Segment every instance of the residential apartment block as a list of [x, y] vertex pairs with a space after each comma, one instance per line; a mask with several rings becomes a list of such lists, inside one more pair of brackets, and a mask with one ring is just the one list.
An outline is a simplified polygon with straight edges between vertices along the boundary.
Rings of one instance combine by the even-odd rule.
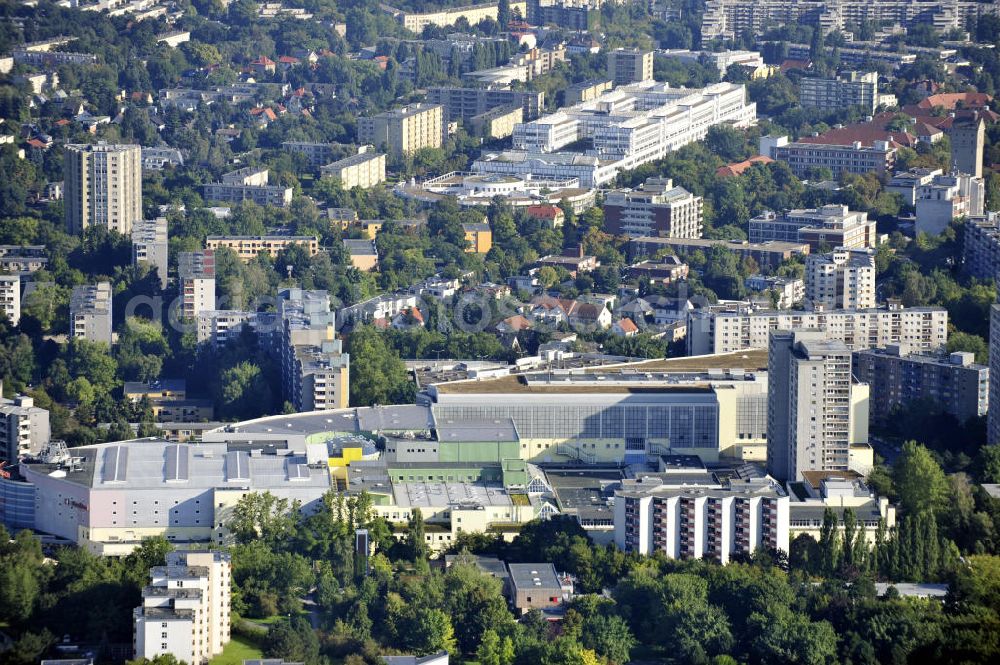
[[983, 168], [985, 144], [985, 123], [982, 116], [976, 111], [963, 113], [957, 113], [948, 134], [951, 142], [952, 163], [957, 171], [978, 178], [983, 177]]
[[894, 344], [882, 349], [871, 349], [854, 352], [853, 372], [857, 380], [870, 386], [871, 417], [873, 423], [886, 424], [897, 409], [926, 400], [935, 404], [944, 412], [953, 415], [959, 422], [985, 415], [989, 404], [990, 370], [988, 366], [975, 364], [973, 354], [961, 352], [942, 354], [911, 353], [906, 345]]
[[225, 346], [229, 341], [238, 338], [245, 326], [255, 327], [256, 317], [254, 312], [235, 310], [211, 310], [199, 312], [198, 317], [197, 340], [199, 344], [210, 344], [217, 347]]
[[374, 116], [358, 119], [358, 134], [360, 142], [373, 145], [378, 149], [384, 147], [395, 155], [411, 154], [419, 149], [427, 147], [436, 148], [442, 145], [445, 129], [442, 106], [438, 104], [426, 104], [420, 103], [381, 113]]
[[21, 457], [38, 453], [50, 437], [49, 411], [35, 406], [33, 398], [19, 394], [12, 399], [3, 398], [0, 393], [0, 462], [6, 462], [13, 467]]
[[858, 174], [875, 173], [881, 176], [892, 172], [895, 163], [896, 147], [887, 141], [873, 141], [869, 146], [859, 141], [846, 145], [821, 143], [814, 139], [807, 141], [788, 142], [787, 137], [761, 137], [761, 155], [780, 161], [786, 162], [797, 177], [806, 178], [816, 169], [828, 169], [836, 179], [844, 172]]
[[948, 311], [939, 307], [920, 307], [906, 308], [892, 304], [884, 308], [861, 310], [841, 310], [824, 312], [800, 311], [753, 310], [743, 307], [734, 308], [729, 311], [707, 308], [689, 312], [687, 327], [687, 355], [698, 355], [733, 352], [747, 349], [767, 348], [770, 332], [778, 330], [818, 329], [825, 332], [829, 339], [842, 341], [851, 351], [883, 346], [895, 343], [904, 343], [917, 350], [934, 351], [944, 347], [947, 342]]
[[866, 114], [873, 115], [878, 105], [878, 73], [849, 71], [834, 79], [811, 77], [803, 77], [800, 81], [800, 104], [806, 108], [815, 108], [828, 111], [842, 110], [852, 107], [860, 107]]
[[810, 254], [806, 259], [805, 279], [806, 297], [813, 309], [820, 310], [853, 309], [868, 309], [876, 306], [876, 292], [875, 283], [876, 273], [874, 252], [867, 250], [857, 250], [838, 249], [824, 254]]
[[47, 252], [45, 245], [0, 245], [0, 271], [20, 275], [27, 275], [46, 267], [48, 263]]
[[605, 93], [611, 90], [614, 84], [613, 80], [609, 78], [602, 78], [588, 80], [568, 86], [565, 91], [564, 105], [569, 106], [596, 99]]
[[615, 543], [622, 551], [647, 555], [662, 553], [669, 558], [707, 558], [726, 564], [736, 555], [750, 556], [760, 547], [787, 552], [789, 545], [788, 520], [789, 498], [786, 492], [770, 478], [748, 480], [730, 479], [724, 483], [706, 482], [703, 487], [674, 486], [654, 476], [647, 476], [631, 481], [625, 481], [621, 490], [616, 490], [614, 507]]
[[320, 170], [322, 176], [327, 176], [335, 178], [340, 181], [342, 187], [347, 191], [356, 187], [368, 189], [386, 181], [386, 157], [385, 153], [369, 152], [365, 151], [331, 163], [323, 165]]
[[178, 275], [181, 299], [179, 315], [184, 319], [195, 320], [201, 312], [216, 310], [215, 256], [213, 249], [207, 249], [200, 252], [183, 252], [178, 255]]
[[749, 239], [751, 243], [762, 243], [771, 241], [808, 243], [813, 253], [824, 248], [864, 249], [877, 247], [876, 221], [868, 219], [867, 213], [851, 211], [845, 205], [829, 204], [820, 208], [791, 210], [778, 214], [768, 211], [749, 220]]
[[311, 168], [318, 168], [330, 162], [334, 157], [337, 152], [337, 145], [329, 143], [308, 142], [296, 141], [284, 141], [281, 145], [283, 150], [290, 153], [303, 155]]
[[699, 238], [702, 232], [703, 218], [703, 198], [692, 194], [682, 187], [674, 187], [671, 178], [647, 178], [644, 184], [637, 190], [617, 190], [606, 193], [603, 208], [606, 228], [609, 233], [637, 238], [653, 236], [679, 238]]
[[478, 88], [439, 87], [429, 89], [427, 97], [429, 103], [440, 105], [444, 108], [444, 116], [447, 121], [469, 121], [498, 107], [521, 106], [524, 121], [536, 120], [544, 106], [544, 92], [501, 89]]
[[278, 253], [285, 250], [294, 245], [298, 245], [306, 250], [311, 257], [319, 253], [319, 239], [314, 236], [264, 235], [262, 236], [207, 236], [206, 241], [206, 247], [211, 250], [216, 250], [222, 247], [230, 248], [239, 258], [245, 262], [252, 260], [262, 253], [266, 253], [272, 258], [276, 257]]
[[100, 282], [96, 284], [76, 286], [73, 290], [70, 301], [70, 333], [71, 337], [94, 341], [105, 342], [110, 346], [112, 342], [112, 291], [110, 282]]
[[707, 0], [702, 18], [701, 39], [708, 41], [717, 38], [732, 39], [747, 33], [756, 34], [764, 31], [767, 26], [800, 24], [813, 26], [822, 30], [824, 35], [836, 31], [842, 31], [851, 23], [897, 24], [907, 28], [927, 22], [942, 31], [965, 28], [969, 21], [986, 14], [997, 14], [997, 6], [966, 0], [899, 0], [872, 2], [861, 0], [841, 0], [835, 3], [822, 0], [803, 0], [792, 2], [785, 0]]
[[[409, 12], [394, 8], [386, 4], [380, 5], [380, 9], [394, 17], [405, 28], [415, 33], [420, 34], [426, 26], [431, 25], [443, 27], [453, 26], [460, 18], [465, 18], [470, 25], [474, 25], [487, 18], [497, 21], [498, 17], [498, 5], [494, 3], [483, 3], [422, 13]], [[509, 3], [510, 11], [516, 11], [523, 17], [527, 16], [527, 3], [523, 0], [516, 0]]]
[[618, 48], [608, 53], [608, 75], [613, 81], [615, 85], [624, 85], [646, 81], [653, 80], [653, 53], [649, 51], [644, 51], [637, 49], [628, 49]]
[[[173, 551], [166, 554], [166, 565], [150, 569], [150, 584], [142, 589], [142, 605], [133, 611], [135, 658], [152, 659], [164, 655], [172, 655], [180, 661], [195, 665], [202, 665], [221, 653], [230, 639], [231, 609], [231, 564], [229, 554], [224, 551]], [[180, 454], [174, 450], [174, 456], [180, 460]]]
[[203, 192], [205, 200], [233, 203], [238, 203], [245, 200], [252, 201], [258, 205], [283, 207], [291, 203], [293, 191], [291, 187], [286, 187], [269, 185], [269, 173], [267, 169], [258, 169], [249, 167], [222, 175], [222, 182], [216, 183], [210, 183], [203, 185]]
[[4, 274], [0, 276], [0, 313], [4, 314], [8, 323], [13, 326], [17, 326], [20, 322], [21, 310], [21, 280], [18, 274], [10, 275]]
[[154, 418], [161, 422], [208, 422], [214, 418], [214, 409], [212, 401], [207, 399], [192, 399], [187, 397], [186, 382], [182, 379], [164, 379], [151, 382], [125, 382], [123, 388], [124, 399], [137, 404], [146, 400]]
[[479, 223], [463, 223], [462, 228], [467, 246], [465, 251], [469, 253], [487, 254], [492, 247], [492, 233], [491, 228], [486, 221]]
[[630, 243], [632, 257], [653, 256], [664, 249], [680, 255], [688, 255], [697, 251], [708, 252], [713, 246], [720, 245], [737, 254], [741, 259], [751, 258], [761, 267], [776, 267], [786, 260], [796, 256], [804, 256], [810, 254], [810, 247], [807, 243], [773, 241], [754, 243], [744, 241], [697, 238], [678, 238], [645, 237], [633, 239]]
[[928, 183], [918, 186], [916, 194], [916, 230], [931, 235], [937, 235], [943, 232], [953, 220], [963, 217], [975, 217], [984, 215], [985, 185], [982, 178], [958, 173], [946, 175], [937, 175]]
[[137, 266], [141, 263], [145, 263], [156, 269], [162, 289], [166, 288], [168, 277], [169, 244], [168, 239], [168, 223], [166, 218], [161, 217], [151, 220], [139, 220], [134, 226], [132, 232], [132, 253], [133, 265]]
[[65, 146], [64, 161], [64, 201], [66, 222], [70, 233], [82, 233], [88, 226], [97, 225], [125, 235], [130, 234], [134, 224], [142, 219], [142, 180], [141, 147], [137, 145], [114, 145], [100, 143], [96, 144], [69, 144]]
[[378, 254], [374, 240], [364, 239], [343, 239], [342, 243], [348, 253], [352, 266], [363, 271], [371, 271], [377, 269], [378, 265]]
[[917, 197], [921, 187], [932, 183], [937, 176], [944, 175], [940, 168], [915, 168], [908, 171], [895, 173], [892, 177], [885, 189], [890, 193], [898, 194], [906, 205], [916, 206]]
[[756, 274], [748, 277], [744, 282], [747, 289], [751, 291], [763, 294], [772, 300], [773, 306], [779, 309], [789, 309], [804, 301], [806, 290], [804, 281], [800, 278]]
[[991, 305], [990, 314], [989, 343], [989, 365], [990, 373], [988, 418], [987, 427], [987, 443], [992, 444], [1000, 444], [1000, 303]]
[[964, 230], [963, 255], [963, 271], [970, 276], [982, 280], [988, 280], [992, 279], [1000, 283], [1000, 212], [990, 212], [983, 216], [970, 218], [965, 225]]
[[846, 472], [849, 468], [852, 433], [852, 395], [851, 352], [842, 341], [828, 338], [822, 331], [776, 330], [770, 336], [768, 351], [768, 472], [780, 480], [800, 480], [805, 471], [823, 471]]

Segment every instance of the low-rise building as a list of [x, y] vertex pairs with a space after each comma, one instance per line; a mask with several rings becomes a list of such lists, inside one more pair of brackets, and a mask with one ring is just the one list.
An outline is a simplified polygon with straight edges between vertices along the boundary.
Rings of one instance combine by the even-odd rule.
[[224, 346], [232, 340], [236, 339], [242, 332], [244, 328], [248, 326], [253, 329], [256, 323], [255, 312], [234, 310], [209, 310], [198, 313], [197, 339], [199, 344], [210, 344], [216, 347]]
[[697, 238], [701, 236], [703, 220], [703, 198], [692, 194], [682, 187], [674, 187], [671, 178], [648, 178], [638, 190], [619, 190], [608, 192], [605, 196], [603, 208], [606, 227], [609, 233], [627, 235], [632, 238], [653, 236], [683, 238]]
[[547, 266], [566, 269], [574, 277], [578, 274], [584, 272], [591, 272], [600, 266], [600, 261], [594, 256], [583, 255], [581, 247], [579, 254], [573, 256], [563, 255], [550, 255], [539, 258], [536, 264], [539, 268]]
[[554, 565], [550, 563], [510, 563], [508, 567], [509, 574], [508, 579], [512, 604], [519, 613], [523, 614], [531, 610], [543, 610], [560, 606], [564, 600], [563, 585]]
[[791, 210], [778, 214], [768, 211], [749, 220], [749, 237], [751, 244], [772, 241], [807, 243], [813, 252], [823, 249], [843, 248], [848, 249], [874, 248], [878, 242], [875, 220], [869, 220], [866, 212], [850, 211], [846, 205], [831, 204], [815, 209], [803, 209]]
[[135, 223], [132, 232], [132, 252], [133, 266], [145, 263], [156, 269], [162, 290], [166, 288], [168, 277], [169, 244], [168, 239], [168, 223], [166, 218], [160, 217], [152, 220], [143, 220]]
[[876, 307], [876, 272], [874, 251], [866, 250], [849, 250], [841, 248], [824, 254], [811, 254], [806, 258], [805, 285], [805, 295], [813, 309], [863, 309]]
[[203, 185], [203, 193], [206, 200], [236, 203], [246, 200], [250, 200], [259, 205], [284, 207], [291, 203], [293, 191], [291, 187], [273, 186], [269, 185], [269, 173], [267, 169], [258, 169], [250, 167], [222, 175], [222, 182], [216, 183], [210, 183]]
[[214, 407], [212, 401], [207, 399], [191, 399], [187, 397], [186, 384], [184, 380], [165, 379], [147, 383], [141, 382], [124, 382], [123, 397], [133, 403], [147, 402], [154, 418], [158, 421], [169, 422], [202, 422], [211, 421], [214, 416]]
[[153, 659], [159, 656], [172, 655], [180, 661], [196, 665], [202, 665], [221, 653], [230, 639], [231, 609], [231, 566], [229, 553], [205, 550], [201, 551], [173, 551], [166, 554], [166, 565], [150, 569], [150, 584], [142, 589], [142, 605], [133, 611], [135, 658]]
[[334, 157], [337, 151], [337, 146], [330, 143], [295, 141], [284, 141], [281, 145], [283, 150], [290, 153], [303, 155], [311, 168], [318, 168], [330, 162]]
[[686, 279], [689, 273], [689, 266], [681, 261], [677, 256], [665, 256], [655, 261], [645, 260], [629, 266], [626, 273], [630, 279], [638, 279], [652, 284], [656, 283], [666, 285]]
[[12, 273], [20, 275], [26, 275], [46, 267], [48, 263], [47, 252], [45, 245], [0, 245], [0, 271], [7, 273]]
[[596, 99], [606, 92], [612, 89], [614, 82], [611, 78], [600, 78], [598, 79], [591, 79], [570, 85], [565, 89], [563, 106], [570, 106], [582, 102], [590, 101]]
[[479, 223], [463, 223], [462, 227], [464, 234], [466, 245], [465, 251], [469, 253], [485, 254], [489, 252], [492, 247], [492, 232], [488, 223], [484, 221]]
[[77, 286], [73, 289], [70, 301], [70, 335], [75, 338], [112, 344], [112, 291], [110, 282], [100, 282], [96, 284]]
[[141, 164], [143, 172], [161, 171], [165, 168], [170, 167], [183, 166], [184, 162], [184, 158], [182, 152], [178, 149], [164, 146], [160, 147], [149, 147], [143, 146], [141, 149]]
[[294, 245], [298, 245], [306, 250], [311, 257], [319, 253], [319, 238], [312, 236], [278, 235], [249, 236], [231, 236], [211, 235], [206, 238], [206, 247], [210, 250], [216, 250], [222, 247], [227, 247], [236, 253], [239, 258], [245, 262], [252, 260], [262, 253], [268, 254], [271, 258], [275, 258], [279, 253]]
[[502, 139], [513, 135], [516, 127], [524, 121], [524, 114], [523, 107], [519, 105], [508, 105], [494, 108], [471, 117], [468, 122], [473, 134], [488, 139]]
[[776, 241], [754, 242], [700, 238], [677, 238], [643, 237], [632, 240], [630, 244], [632, 257], [653, 256], [665, 251], [683, 256], [689, 255], [698, 251], [706, 253], [714, 246], [721, 246], [737, 254], [741, 259], [752, 258], [758, 266], [772, 268], [777, 267], [783, 262], [796, 256], [804, 256], [810, 254], [810, 246], [803, 242], [790, 242]]
[[907, 171], [894, 174], [886, 187], [887, 192], [899, 194], [904, 204], [915, 207], [920, 188], [933, 182], [934, 178], [943, 174], [941, 169], [933, 168], [915, 168]]
[[845, 528], [844, 513], [851, 509], [855, 515], [857, 528], [869, 545], [874, 544], [881, 526], [887, 531], [896, 525], [896, 508], [886, 498], [875, 495], [855, 474], [849, 473], [844, 474], [814, 473], [807, 472], [801, 481], [788, 483], [790, 500], [789, 507], [789, 534], [792, 539], [801, 534], [806, 534], [820, 541], [826, 511], [831, 509], [837, 519], [836, 530], [842, 534]]
[[325, 165], [320, 168], [321, 175], [335, 178], [340, 181], [342, 187], [346, 190], [357, 188], [368, 189], [386, 181], [386, 154], [365, 151]]
[[367, 271], [377, 270], [378, 265], [378, 255], [374, 240], [358, 239], [344, 239], [342, 242], [349, 255], [352, 266], [360, 270]]
[[959, 352], [948, 354], [913, 353], [905, 344], [890, 344], [886, 348], [861, 350], [854, 353], [854, 374], [858, 380], [870, 386], [871, 417], [874, 424], [886, 424], [898, 409], [927, 401], [936, 405], [941, 411], [952, 415], [960, 422], [986, 415], [989, 403], [989, 366], [976, 364], [973, 353]]

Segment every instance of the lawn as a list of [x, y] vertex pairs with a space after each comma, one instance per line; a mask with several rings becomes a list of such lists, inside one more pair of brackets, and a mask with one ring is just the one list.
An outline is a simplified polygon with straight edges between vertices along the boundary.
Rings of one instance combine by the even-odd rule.
[[263, 653], [256, 643], [242, 636], [233, 636], [231, 640], [225, 647], [223, 652], [211, 660], [209, 665], [242, 665], [243, 661], [249, 659], [259, 659], [263, 657]]

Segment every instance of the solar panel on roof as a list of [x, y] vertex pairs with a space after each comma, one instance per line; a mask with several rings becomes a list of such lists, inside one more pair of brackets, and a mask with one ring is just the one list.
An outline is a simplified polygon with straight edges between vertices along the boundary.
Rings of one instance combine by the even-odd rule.
[[166, 459], [165, 468], [165, 479], [169, 482], [181, 482], [189, 480], [190, 448], [186, 445], [170, 445], [165, 448], [165, 455]]
[[225, 453], [225, 469], [227, 481], [246, 481], [250, 480], [249, 458], [249, 453], [242, 451], [233, 451]]
[[107, 483], [112, 482], [124, 482], [126, 479], [126, 475], [128, 452], [127, 448], [120, 446], [111, 446], [106, 449], [104, 458], [103, 471], [103, 482]]

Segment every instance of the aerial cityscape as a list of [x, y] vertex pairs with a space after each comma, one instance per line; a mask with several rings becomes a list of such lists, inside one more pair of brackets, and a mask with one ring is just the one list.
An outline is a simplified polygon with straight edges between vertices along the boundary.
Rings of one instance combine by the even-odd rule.
[[1000, 658], [1000, 0], [5, 0], [0, 3], [0, 665], [987, 665]]

